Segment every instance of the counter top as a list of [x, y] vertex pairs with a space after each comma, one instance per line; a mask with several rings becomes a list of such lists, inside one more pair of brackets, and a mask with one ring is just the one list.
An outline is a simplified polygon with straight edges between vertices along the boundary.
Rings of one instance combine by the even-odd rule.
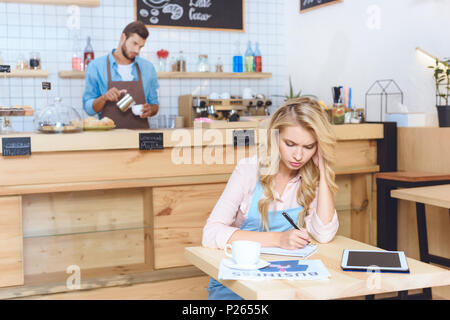
[[[255, 129], [255, 139], [258, 140], [258, 122], [251, 123], [247, 122], [240, 126], [234, 123], [232, 128], [217, 128], [213, 129], [201, 128], [161, 129], [138, 130], [118, 129], [106, 131], [86, 131], [78, 133], [62, 134], [48, 134], [33, 132], [24, 132], [0, 135], [1, 138], [10, 137], [31, 137], [31, 153], [38, 152], [84, 151], [95, 150], [104, 150], [139, 149], [139, 133], [163, 132], [163, 143], [165, 148], [178, 147], [206, 146], [211, 145], [228, 145], [233, 143], [233, 130], [248, 130]], [[348, 125], [333, 125], [338, 141], [347, 140], [383, 139], [383, 124], [350, 124]]]

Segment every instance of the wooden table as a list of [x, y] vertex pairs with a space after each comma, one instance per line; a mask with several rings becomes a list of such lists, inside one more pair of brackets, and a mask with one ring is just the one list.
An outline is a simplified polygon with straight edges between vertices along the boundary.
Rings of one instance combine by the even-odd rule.
[[391, 192], [391, 196], [398, 199], [407, 200], [416, 202], [416, 209], [419, 244], [420, 255], [421, 261], [435, 263], [450, 267], [450, 259], [429, 254], [428, 245], [428, 238], [425, 213], [425, 204], [449, 209], [450, 213], [450, 184], [446, 184], [444, 185], [432, 186], [393, 190]]
[[424, 187], [420, 187], [407, 189], [393, 190], [391, 193], [392, 197], [400, 199], [413, 201], [417, 202], [450, 209], [450, 183], [445, 185], [432, 186]]
[[401, 188], [412, 188], [439, 185], [450, 184], [450, 174], [433, 173], [410, 171], [396, 171], [394, 172], [380, 172], [375, 175], [377, 184], [377, 246], [386, 250], [397, 251], [398, 216], [397, 211], [397, 199], [391, 196], [391, 191]]
[[[410, 274], [382, 273], [378, 274], [362, 272], [350, 272], [342, 271], [341, 266], [342, 253], [344, 249], [354, 249], [381, 250], [381, 249], [341, 236], [336, 236], [334, 240], [327, 244], [319, 244], [318, 251], [308, 259], [320, 259], [331, 274], [330, 279], [317, 281], [289, 280], [265, 280], [261, 281], [249, 280], [220, 280], [224, 285], [245, 299], [280, 299], [284, 300], [295, 299], [337, 299], [364, 296], [390, 292], [403, 292], [402, 297], [406, 296], [404, 291], [430, 287], [450, 285], [450, 271], [439, 267], [430, 265], [407, 257]], [[190, 262], [213, 278], [217, 279], [220, 262], [225, 256], [222, 250], [200, 247], [187, 247], [185, 251], [185, 258]], [[273, 261], [280, 260], [295, 260], [299, 258], [294, 257], [267, 255], [262, 255], [262, 259]]]

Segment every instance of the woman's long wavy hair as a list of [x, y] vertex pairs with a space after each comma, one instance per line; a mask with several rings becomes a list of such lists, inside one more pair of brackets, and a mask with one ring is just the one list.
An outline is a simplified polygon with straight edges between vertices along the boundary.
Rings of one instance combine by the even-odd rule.
[[[278, 170], [280, 161], [279, 142], [279, 132], [289, 126], [300, 126], [305, 129], [309, 130], [316, 140], [318, 148], [321, 152], [324, 163], [326, 179], [329, 188], [334, 198], [338, 188], [335, 182], [335, 173], [332, 167], [335, 161], [335, 152], [336, 138], [331, 125], [325, 113], [317, 101], [306, 97], [287, 100], [272, 116], [267, 132], [265, 145], [261, 148], [259, 153], [258, 174], [263, 190], [264, 196], [258, 201], [258, 208], [262, 218], [262, 226], [264, 230], [269, 231], [268, 220], [269, 205], [274, 202], [275, 197], [274, 178]], [[298, 217], [298, 225], [303, 226], [304, 219], [309, 209], [310, 204], [315, 198], [320, 176], [319, 170], [312, 158], [300, 168], [301, 184], [298, 190], [297, 197], [297, 201], [303, 208]]]

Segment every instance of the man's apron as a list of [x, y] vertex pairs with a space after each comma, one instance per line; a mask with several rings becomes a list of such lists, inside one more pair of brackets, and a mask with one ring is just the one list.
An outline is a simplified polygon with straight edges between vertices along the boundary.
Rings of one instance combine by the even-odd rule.
[[[107, 101], [101, 113], [101, 117], [109, 117], [115, 122], [116, 128], [135, 129], [149, 129], [149, 123], [147, 118], [142, 118], [135, 116], [132, 112], [131, 108], [124, 112], [121, 111], [117, 106], [116, 102]], [[111, 78], [110, 64], [109, 57], [107, 57], [108, 90], [114, 87], [119, 90], [126, 89], [128, 93], [132, 96], [136, 104], [145, 104], [146, 100], [140, 69], [137, 63], [136, 64], [138, 79], [137, 81], [112, 81]]]

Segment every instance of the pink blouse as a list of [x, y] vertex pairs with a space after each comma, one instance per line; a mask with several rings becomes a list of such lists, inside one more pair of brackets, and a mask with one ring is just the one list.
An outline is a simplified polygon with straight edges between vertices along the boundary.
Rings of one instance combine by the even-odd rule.
[[[236, 166], [227, 184], [225, 189], [210, 215], [203, 230], [202, 246], [216, 248], [224, 248], [232, 234], [243, 224], [247, 217], [251, 204], [253, 192], [257, 183], [258, 169], [257, 156], [240, 160]], [[305, 219], [306, 228], [312, 237], [322, 244], [330, 241], [334, 238], [339, 226], [336, 210], [330, 223], [324, 225], [316, 213], [317, 201], [317, 194], [311, 205]], [[301, 181], [300, 174], [289, 181], [281, 197], [277, 192], [275, 195], [276, 199], [269, 209], [271, 211], [284, 210], [300, 206], [297, 201], [296, 197]]]

